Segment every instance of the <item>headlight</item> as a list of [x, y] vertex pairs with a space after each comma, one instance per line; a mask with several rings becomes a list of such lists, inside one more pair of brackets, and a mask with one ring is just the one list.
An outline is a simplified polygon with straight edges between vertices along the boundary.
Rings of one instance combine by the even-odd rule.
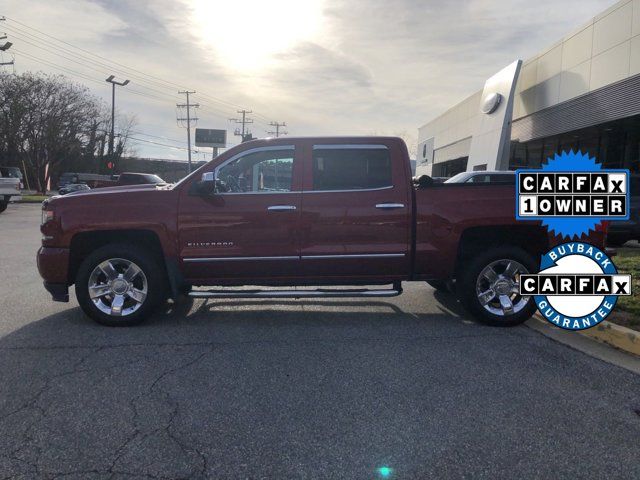
[[42, 220], [41, 224], [43, 225], [54, 218], [54, 214], [53, 210], [44, 210], [43, 208], [42, 213]]

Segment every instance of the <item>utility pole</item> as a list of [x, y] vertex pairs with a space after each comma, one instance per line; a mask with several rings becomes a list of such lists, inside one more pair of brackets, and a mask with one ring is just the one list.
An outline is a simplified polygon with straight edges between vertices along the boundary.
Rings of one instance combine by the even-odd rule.
[[122, 82], [114, 81], [115, 75], [110, 75], [105, 81], [112, 84], [112, 101], [111, 124], [111, 129], [108, 148], [109, 161], [115, 163], [113, 160], [114, 139], [115, 115], [115, 89], [116, 85], [121, 86], [125, 86], [131, 82], [128, 79]]
[[188, 139], [188, 173], [191, 173], [192, 169], [191, 135], [190, 132], [191, 126], [191, 122], [197, 122], [199, 118], [195, 117], [191, 118], [190, 107], [199, 108], [200, 104], [190, 104], [190, 94], [195, 94], [195, 91], [190, 91], [186, 90], [184, 91], [180, 91], [177, 93], [186, 95], [186, 104], [177, 104], [177, 107], [182, 108], [186, 108], [186, 118], [178, 118], [177, 120], [183, 124], [186, 122], [187, 135]]
[[[0, 52], [4, 52], [10, 49], [13, 44], [12, 43], [7, 41], [2, 45], [0, 47]], [[4, 58], [0, 58], [0, 67], [12, 65], [14, 65], [15, 60], [13, 59], [10, 61], [4, 61]], [[0, 35], [0, 40], [6, 40], [7, 36], [5, 32], [1, 37]], [[6, 19], [3, 15], [1, 18], [0, 16], [0, 21], [6, 21]]]
[[285, 136], [288, 132], [284, 131], [280, 134], [280, 128], [282, 127], [286, 127], [286, 122], [279, 123], [274, 121], [275, 122], [269, 122], [271, 126], [275, 127], [275, 131], [269, 131], [268, 134], [270, 135], [274, 135], [277, 139], [281, 134]]
[[252, 113], [252, 110], [239, 110], [236, 112], [242, 115], [242, 119], [236, 118], [231, 118], [228, 120], [237, 124], [242, 124], [242, 130], [236, 129], [233, 135], [240, 136], [243, 142], [247, 140], [250, 133], [245, 127], [245, 125], [253, 123], [253, 119], [248, 118], [246, 115]]

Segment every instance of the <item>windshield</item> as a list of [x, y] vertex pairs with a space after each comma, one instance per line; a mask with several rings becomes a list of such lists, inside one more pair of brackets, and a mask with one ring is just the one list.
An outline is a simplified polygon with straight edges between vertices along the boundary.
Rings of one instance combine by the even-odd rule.
[[166, 183], [162, 178], [156, 175], [150, 174], [148, 174], [144, 176], [146, 181], [149, 183]]
[[2, 167], [4, 168], [0, 168], [0, 172], [3, 177], [13, 178], [17, 178], [22, 179], [22, 174], [19, 168], [15, 167]]

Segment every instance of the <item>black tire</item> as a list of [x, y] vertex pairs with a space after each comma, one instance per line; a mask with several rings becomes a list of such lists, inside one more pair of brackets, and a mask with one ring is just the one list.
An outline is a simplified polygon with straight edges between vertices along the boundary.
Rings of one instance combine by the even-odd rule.
[[[132, 326], [140, 323], [150, 316], [162, 302], [166, 300], [167, 290], [166, 272], [160, 260], [153, 255], [137, 247], [126, 244], [112, 244], [99, 248], [87, 256], [80, 265], [75, 282], [75, 289], [77, 300], [85, 314], [98, 323], [108, 326]], [[121, 316], [116, 316], [105, 313], [94, 303], [89, 294], [89, 280], [94, 269], [104, 261], [111, 259], [123, 259], [137, 265], [143, 273], [147, 283], [147, 292], [146, 297], [140, 306], [134, 312]]]
[[0, 213], [4, 212], [7, 208], [8, 206], [8, 202], [2, 201], [0, 201]]
[[520, 310], [510, 314], [498, 315], [491, 312], [480, 303], [476, 289], [478, 280], [483, 270], [494, 262], [501, 260], [511, 260], [519, 263], [530, 273], [538, 273], [539, 267], [535, 258], [530, 254], [521, 248], [512, 246], [503, 246], [480, 252], [465, 263], [462, 267], [457, 284], [458, 298], [466, 309], [479, 321], [487, 325], [505, 327], [516, 326], [528, 320], [535, 312], [536, 308], [534, 300], [531, 296]]
[[426, 283], [436, 290], [441, 291], [448, 291], [447, 284], [445, 281], [439, 280], [427, 280]]

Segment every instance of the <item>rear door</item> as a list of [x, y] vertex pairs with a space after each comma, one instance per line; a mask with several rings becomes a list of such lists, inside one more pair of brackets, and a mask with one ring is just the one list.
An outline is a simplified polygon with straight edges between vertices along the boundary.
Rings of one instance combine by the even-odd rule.
[[375, 142], [349, 142], [345, 140], [309, 145], [305, 151], [305, 172], [302, 199], [301, 238], [301, 270], [305, 275], [338, 281], [347, 280], [406, 278], [409, 271], [409, 250], [411, 217], [410, 176], [404, 143], [383, 139]]

